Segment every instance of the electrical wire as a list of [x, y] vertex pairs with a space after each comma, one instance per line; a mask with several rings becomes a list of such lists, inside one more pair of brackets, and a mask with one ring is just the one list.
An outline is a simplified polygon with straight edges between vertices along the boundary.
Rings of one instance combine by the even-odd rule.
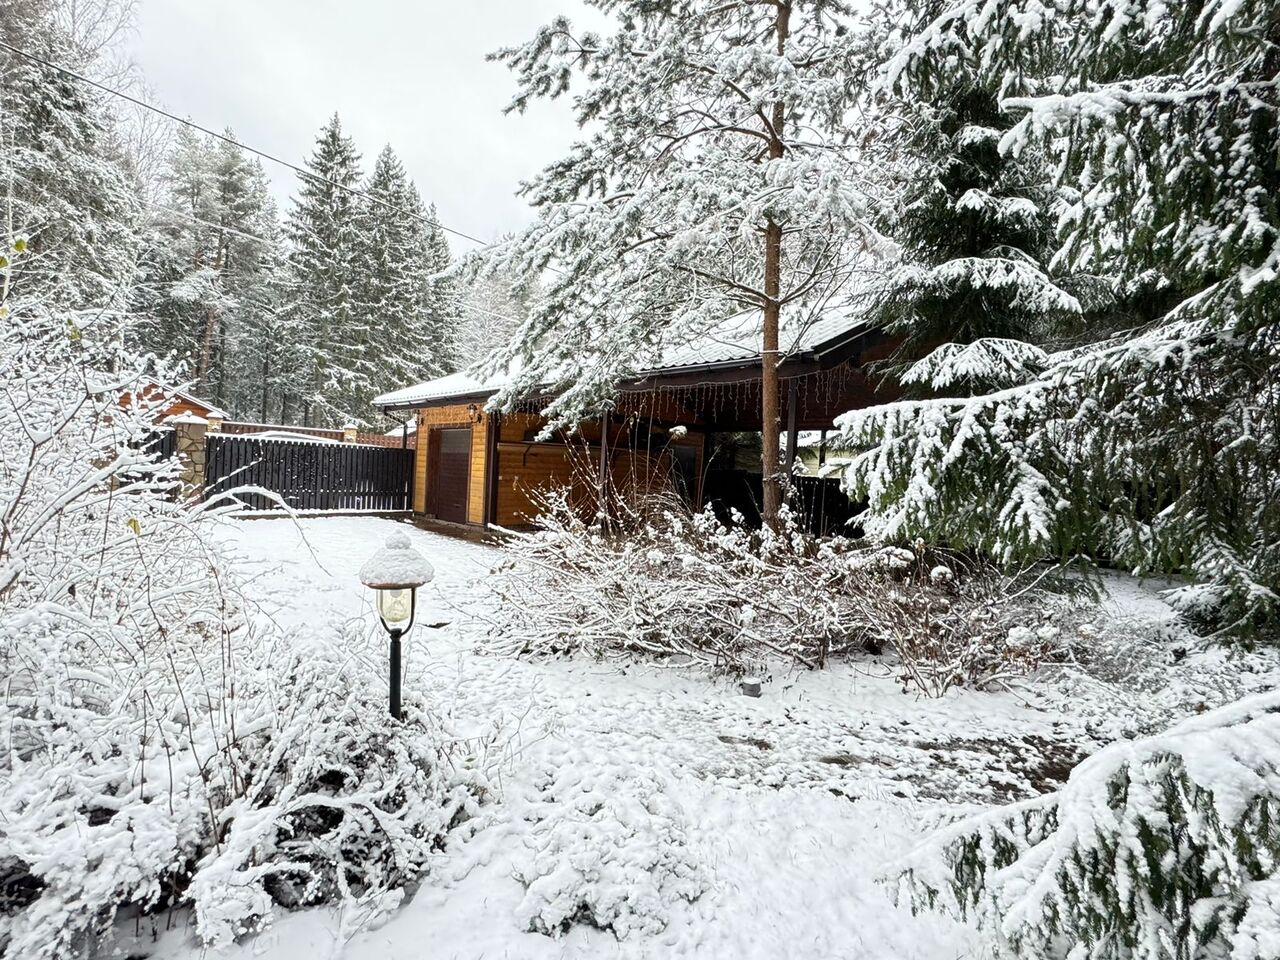
[[58, 71], [113, 96], [120, 98], [175, 122], [180, 123], [250, 153], [288, 168], [300, 175], [370, 201], [484, 247], [492, 245], [487, 242], [464, 232], [447, 226], [439, 221], [396, 206], [366, 192], [331, 180], [290, 162], [240, 142], [233, 138], [171, 113], [141, 99], [112, 88], [63, 66], [20, 49], [0, 39], [0, 47], [36, 63]]
[[[146, 204], [153, 210], [182, 218], [269, 247], [275, 246], [272, 241], [252, 233], [207, 220], [182, 210], [157, 204]], [[518, 318], [479, 307], [460, 298], [450, 298], [459, 309], [467, 310], [514, 323], [524, 322]]]

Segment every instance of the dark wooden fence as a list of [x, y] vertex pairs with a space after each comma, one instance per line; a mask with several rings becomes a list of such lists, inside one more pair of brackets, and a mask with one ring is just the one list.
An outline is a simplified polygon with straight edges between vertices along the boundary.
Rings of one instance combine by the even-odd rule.
[[165, 461], [174, 457], [176, 453], [176, 431], [171, 427], [157, 427], [139, 446], [143, 449], [154, 452], [160, 461]]
[[[209, 435], [206, 439], [205, 499], [250, 485], [275, 492], [294, 510], [351, 511], [398, 511], [409, 510], [414, 450], [360, 445], [256, 438], [252, 435]], [[253, 510], [280, 509], [279, 505], [261, 494], [237, 493], [236, 497]]]

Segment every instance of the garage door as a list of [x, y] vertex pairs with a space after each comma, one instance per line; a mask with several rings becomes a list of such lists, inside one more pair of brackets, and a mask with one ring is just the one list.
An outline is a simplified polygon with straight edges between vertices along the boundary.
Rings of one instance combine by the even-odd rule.
[[467, 522], [467, 498], [469, 483], [471, 436], [471, 428], [448, 428], [438, 430], [435, 445], [435, 469], [429, 485], [434, 503], [434, 513], [439, 519], [461, 523]]

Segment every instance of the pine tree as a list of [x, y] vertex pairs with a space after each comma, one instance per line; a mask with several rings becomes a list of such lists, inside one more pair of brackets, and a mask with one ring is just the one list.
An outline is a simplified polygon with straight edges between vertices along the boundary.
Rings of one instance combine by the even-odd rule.
[[171, 355], [184, 366], [193, 389], [209, 400], [236, 413], [259, 409], [259, 354], [277, 349], [268, 339], [278, 306], [280, 257], [283, 246], [266, 178], [260, 164], [249, 160], [235, 143], [209, 138], [182, 127], [163, 175], [165, 202], [148, 238], [135, 308], [141, 319], [137, 335], [143, 347], [162, 355]]
[[1280, 59], [1280, 13], [1264, 0], [1174, 8], [1154, 0], [1033, 0], [962, 0], [916, 34], [899, 60], [944, 63], [958, 30], [975, 40], [978, 65], [995, 90], [1034, 80], [1030, 92], [1003, 101], [1020, 119], [1000, 141], [1003, 151], [1048, 150], [1069, 193], [1060, 217], [1062, 269], [1112, 275], [1121, 291], [1155, 289], [1148, 322], [1089, 346], [1046, 355], [1043, 375], [1025, 385], [971, 398], [906, 402], [846, 415], [846, 441], [870, 447], [849, 472], [856, 493], [869, 499], [868, 529], [887, 538], [926, 537], [981, 549], [1009, 562], [1051, 557], [1115, 562], [1136, 572], [1180, 572], [1191, 584], [1170, 595], [1182, 610], [1218, 635], [1250, 641], [1280, 639], [1280, 209]]
[[555, 384], [558, 395], [546, 410], [554, 420], [571, 421], [595, 415], [608, 404], [616, 383], [669, 345], [689, 342], [736, 312], [753, 311], [761, 316], [764, 515], [772, 523], [781, 505], [778, 374], [780, 327], [826, 305], [837, 307], [853, 261], [874, 238], [867, 226], [869, 178], [849, 148], [854, 135], [865, 135], [858, 83], [867, 51], [862, 33], [851, 28], [851, 7], [840, 0], [790, 0], [774, 3], [708, 0], [658, 5], [647, 0], [595, 0], [616, 24], [611, 35], [579, 34], [561, 17], [527, 44], [496, 54], [516, 72], [520, 87], [511, 109], [566, 92], [575, 74], [586, 81], [573, 103], [588, 136], [528, 185], [524, 192], [539, 213], [533, 226], [502, 249], [493, 262], [524, 275], [555, 268], [515, 346], [494, 360], [520, 369], [503, 403], [541, 383]]
[[[136, 255], [138, 204], [108, 118], [91, 96], [86, 85], [66, 74], [7, 50], [0, 50], [0, 82], [5, 92], [5, 111], [0, 121], [0, 149], [6, 193], [11, 197], [7, 220], [29, 232], [29, 254], [12, 278], [14, 296], [54, 296], [60, 306], [75, 309], [89, 305], [120, 304], [131, 279]], [[51, 62], [79, 66], [73, 46], [58, 27], [46, 5], [15, 2], [6, 6], [0, 19], [0, 34], [6, 43]]]
[[[902, 340], [895, 354], [896, 373], [908, 383], [924, 383], [933, 389], [998, 387], [1025, 380], [1043, 354], [1033, 346], [1063, 336], [1083, 312], [1079, 300], [1048, 274], [1047, 265], [1055, 250], [1052, 177], [1038, 152], [1028, 151], [1016, 158], [999, 151], [999, 140], [1015, 121], [999, 107], [1000, 90], [979, 71], [972, 39], [961, 25], [949, 35], [945, 59], [901, 58], [884, 81], [885, 109], [905, 118], [876, 144], [881, 157], [911, 156], [912, 164], [899, 164], [906, 182], [894, 195], [885, 229], [901, 246], [903, 262], [887, 276], [879, 292], [875, 319]], [[946, 6], [945, 0], [922, 5], [888, 4], [889, 21], [908, 36], [931, 23]]]
[[449, 281], [435, 276], [449, 268], [450, 252], [436, 221], [435, 208], [425, 209], [417, 190], [389, 145], [380, 154], [368, 182], [361, 226], [365, 256], [359, 280], [359, 307], [367, 322], [367, 339], [362, 349], [366, 388], [351, 398], [354, 415], [364, 417], [374, 394], [440, 375], [450, 368], [451, 337], [457, 311]]
[[281, 407], [286, 419], [297, 414], [305, 425], [342, 423], [364, 411], [358, 399], [371, 391], [366, 351], [370, 335], [367, 317], [361, 315], [356, 295], [364, 256], [357, 191], [360, 181], [359, 156], [351, 140], [344, 135], [336, 113], [320, 132], [315, 150], [307, 162], [308, 175], [300, 175], [299, 191], [285, 229], [291, 246], [283, 323], [288, 344], [298, 354], [299, 376], [286, 395]]

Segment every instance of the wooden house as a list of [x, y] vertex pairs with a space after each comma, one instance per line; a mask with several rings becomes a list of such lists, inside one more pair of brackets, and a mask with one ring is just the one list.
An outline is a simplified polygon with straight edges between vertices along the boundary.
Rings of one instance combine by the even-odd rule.
[[[412, 511], [422, 517], [479, 528], [524, 526], [536, 515], [539, 494], [552, 487], [565, 488], [586, 499], [605, 481], [624, 495], [659, 488], [677, 491], [697, 509], [715, 492], [708, 488], [708, 469], [717, 434], [761, 430], [759, 315], [739, 317], [699, 341], [666, 351], [652, 366], [620, 385], [612, 407], [604, 416], [548, 439], [537, 439], [547, 421], [538, 413], [544, 402], [531, 395], [512, 413], [487, 412], [486, 404], [505, 384], [500, 377], [483, 383], [460, 372], [381, 395], [373, 403], [390, 417], [412, 419], [417, 438]], [[781, 415], [788, 466], [794, 458], [799, 430], [827, 430], [840, 413], [879, 400], [865, 364], [886, 357], [893, 347], [884, 334], [844, 315], [833, 315], [780, 332]]]
[[[179, 416], [196, 416], [206, 420], [220, 421], [226, 418], [226, 413], [214, 405], [193, 395], [150, 378], [143, 378], [136, 392], [136, 401], [153, 411], [157, 422], [163, 423]], [[122, 407], [135, 403], [135, 394], [126, 391], [121, 394], [119, 401]]]

